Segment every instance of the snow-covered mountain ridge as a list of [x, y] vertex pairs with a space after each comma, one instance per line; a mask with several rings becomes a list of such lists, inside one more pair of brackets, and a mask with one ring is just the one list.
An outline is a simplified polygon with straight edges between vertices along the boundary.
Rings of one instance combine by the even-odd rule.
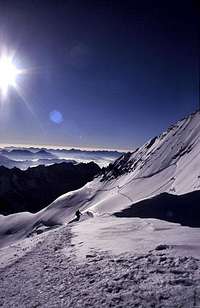
[[[199, 111], [195, 113], [190, 115], [182, 120], [177, 122], [177, 124], [170, 126], [168, 130], [161, 134], [160, 136], [153, 138], [142, 146], [132, 153], [128, 153], [122, 156], [114, 162], [111, 172], [107, 172], [105, 175], [105, 179], [109, 179], [123, 174], [127, 172], [132, 172], [132, 176], [136, 177], [147, 177], [152, 176], [161, 171], [167, 168], [180, 162], [182, 157], [184, 157], [183, 159], [189, 158], [187, 154], [195, 150], [200, 150], [199, 146], [200, 130], [200, 116]], [[195, 153], [198, 154], [199, 152]]]
[[98, 186], [96, 195], [90, 203], [90, 207], [95, 211], [102, 213], [113, 213], [117, 210], [124, 209], [129, 205], [141, 200], [166, 192], [179, 195], [194, 191], [200, 189], [200, 170], [199, 166], [200, 158], [200, 113], [196, 112], [173, 125], [158, 137], [152, 139], [134, 152], [125, 154], [114, 162], [113, 165], [109, 166], [100, 180], [101, 184], [98, 183], [94, 184], [90, 183], [90, 187]]
[[[36, 214], [31, 214], [19, 213], [15, 215], [5, 216], [0, 216], [1, 225], [0, 232], [0, 239], [3, 235], [3, 243], [5, 239], [5, 234], [9, 235], [9, 241], [26, 236], [31, 233], [33, 229], [42, 224], [46, 226], [65, 223], [69, 222], [74, 216], [75, 211], [79, 208], [83, 211], [90, 211], [97, 215], [111, 214], [122, 211], [137, 202], [155, 196], [164, 192], [179, 195], [194, 191], [200, 189], [200, 171], [199, 166], [200, 156], [200, 113], [196, 112], [183, 119], [172, 126], [158, 137], [152, 139], [134, 152], [123, 155], [105, 170], [104, 174], [98, 177], [78, 190], [64, 194], [48, 206]], [[12, 228], [12, 233], [9, 229]]]

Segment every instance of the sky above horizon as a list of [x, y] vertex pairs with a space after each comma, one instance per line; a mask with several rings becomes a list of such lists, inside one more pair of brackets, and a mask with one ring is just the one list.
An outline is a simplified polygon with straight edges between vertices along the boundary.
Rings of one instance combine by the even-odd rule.
[[0, 1], [0, 50], [15, 51], [14, 64], [20, 69], [26, 69], [27, 73], [17, 78], [18, 90], [11, 88], [7, 97], [0, 102], [0, 144], [32, 144], [70, 146], [95, 148], [96, 147], [124, 149], [133, 149], [153, 137], [184, 116], [196, 110], [198, 106], [198, 43], [197, 38], [198, 16], [191, 2], [186, 4], [180, 1], [164, 4], [157, 1], [102, 1], [50, 1], [8, 1]]

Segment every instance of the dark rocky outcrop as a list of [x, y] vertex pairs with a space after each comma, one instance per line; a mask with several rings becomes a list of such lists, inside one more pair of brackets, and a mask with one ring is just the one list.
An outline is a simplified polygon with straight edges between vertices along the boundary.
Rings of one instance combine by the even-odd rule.
[[9, 169], [2, 166], [0, 168], [0, 214], [6, 215], [23, 211], [36, 212], [48, 205], [59, 196], [67, 192], [78, 189], [93, 179], [95, 175], [99, 174], [100, 170], [101, 170], [99, 166], [93, 162], [76, 164], [70, 162], [68, 163], [63, 163], [51, 165], [46, 167], [41, 165], [33, 168], [30, 168], [24, 171], [17, 168]]
[[[103, 168], [102, 169], [102, 176], [103, 174], [101, 181], [106, 181], [115, 178], [119, 177], [119, 176], [129, 172], [131, 171], [129, 160], [132, 154], [131, 152], [128, 152], [122, 155], [112, 163], [110, 163], [107, 167]], [[131, 163], [132, 165], [132, 162]]]

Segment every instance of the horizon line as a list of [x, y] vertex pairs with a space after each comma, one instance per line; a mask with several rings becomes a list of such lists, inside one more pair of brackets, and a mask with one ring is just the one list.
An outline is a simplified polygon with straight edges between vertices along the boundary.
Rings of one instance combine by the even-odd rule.
[[102, 146], [96, 147], [90, 147], [84, 146], [86, 147], [70, 145], [68, 146], [61, 145], [57, 145], [47, 144], [49, 145], [39, 144], [15, 143], [0, 143], [0, 148], [3, 147], [3, 148], [10, 147], [14, 147], [29, 148], [31, 147], [36, 148], [55, 149], [63, 149], [68, 150], [73, 149], [89, 151], [108, 151], [127, 152], [134, 151], [134, 149], [111, 148], [101, 147]]

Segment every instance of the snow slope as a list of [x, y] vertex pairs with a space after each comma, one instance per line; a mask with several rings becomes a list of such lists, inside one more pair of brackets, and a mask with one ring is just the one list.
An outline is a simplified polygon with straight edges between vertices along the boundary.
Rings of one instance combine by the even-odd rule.
[[[169, 128], [166, 132], [144, 144], [143, 146], [132, 153], [127, 153], [115, 161], [112, 166], [106, 169], [104, 175], [95, 179], [80, 189], [63, 195], [57, 199], [47, 207], [34, 215], [29, 214], [29, 218], [23, 213], [17, 215], [10, 218], [5, 216], [0, 217], [1, 224], [0, 235], [0, 245], [4, 245], [8, 238], [11, 241], [20, 234], [24, 236], [32, 231], [32, 229], [42, 224], [46, 226], [70, 222], [77, 208], [87, 211], [88, 210], [97, 215], [101, 215], [107, 213], [115, 213], [127, 208], [134, 203], [146, 199], [164, 192], [175, 194], [182, 194], [200, 189], [200, 171], [199, 166], [200, 144], [200, 113], [198, 112], [190, 115]], [[10, 231], [10, 227], [9, 222], [12, 218], [12, 229], [15, 231]], [[24, 225], [26, 225], [26, 232], [24, 231]], [[21, 232], [21, 224], [23, 228]]]
[[154, 138], [132, 153], [128, 153], [117, 159], [111, 167], [107, 169], [104, 175], [87, 184], [85, 187], [75, 192], [64, 195], [57, 199], [50, 207], [59, 208], [64, 206], [69, 207], [80, 202], [81, 209], [88, 209], [98, 214], [110, 213], [114, 213], [128, 207], [132, 204], [144, 199], [166, 192], [174, 194], [183, 194], [200, 189], [200, 171], [199, 167], [200, 143], [200, 112], [195, 112], [172, 126], [158, 137]]
[[[75, 236], [72, 238], [72, 242], [77, 248], [77, 258], [84, 258], [91, 250], [96, 251], [100, 250], [109, 252], [113, 254], [119, 254], [127, 252], [130, 252], [136, 255], [139, 254], [145, 254], [154, 249], [160, 245], [166, 245], [169, 249], [170, 254], [174, 256], [192, 256], [200, 259], [200, 228], [195, 228], [185, 227], [178, 224], [150, 218], [146, 219], [137, 218], [133, 217], [129, 218], [117, 218], [109, 215], [102, 217], [96, 217], [92, 219], [88, 219], [78, 224], [74, 224], [72, 230]], [[83, 245], [79, 245], [79, 243], [84, 243]]]
[[170, 308], [191, 308], [200, 306], [200, 261], [195, 257], [200, 257], [199, 250], [200, 229], [187, 228], [155, 220], [131, 218], [127, 219], [123, 218], [104, 217], [91, 219], [78, 223], [66, 226], [23, 240], [4, 248], [0, 249], [0, 307], [8, 308], [46, 307], [50, 308], [59, 307], [79, 308], [94, 307], [111, 307]]

